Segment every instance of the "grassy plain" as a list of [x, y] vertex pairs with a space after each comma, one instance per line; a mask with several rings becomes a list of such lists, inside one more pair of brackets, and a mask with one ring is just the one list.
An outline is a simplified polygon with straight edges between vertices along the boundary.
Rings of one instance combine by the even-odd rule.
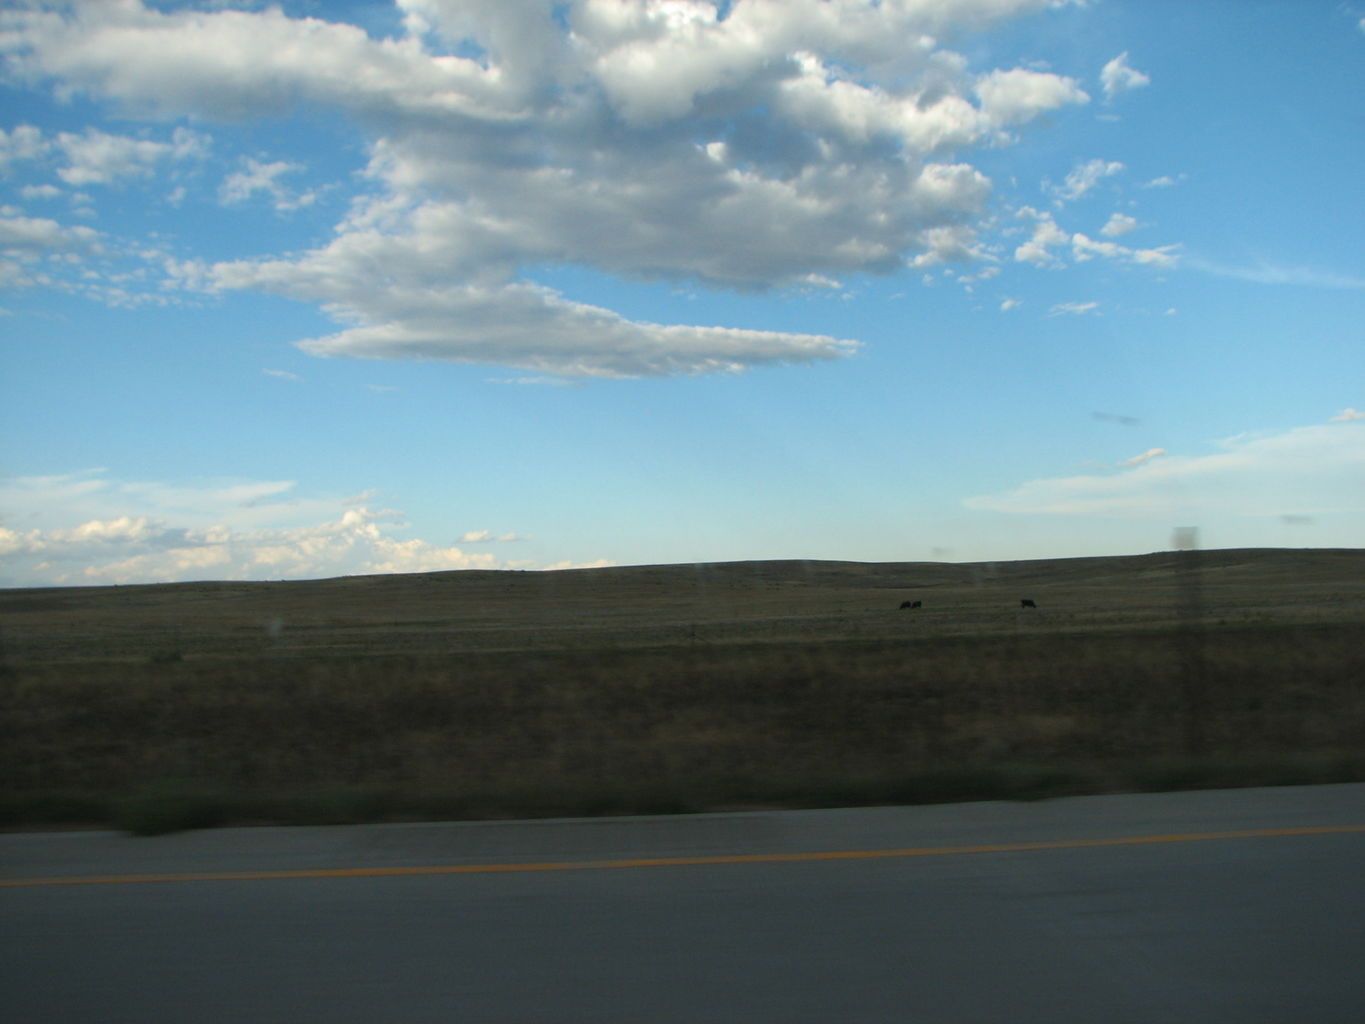
[[1365, 550], [1204, 551], [1193, 575], [1177, 554], [979, 564], [762, 562], [538, 572], [462, 572], [273, 583], [208, 583], [0, 591], [0, 824], [119, 823], [143, 832], [222, 822], [303, 822], [660, 812], [764, 806], [815, 806], [1365, 778]]

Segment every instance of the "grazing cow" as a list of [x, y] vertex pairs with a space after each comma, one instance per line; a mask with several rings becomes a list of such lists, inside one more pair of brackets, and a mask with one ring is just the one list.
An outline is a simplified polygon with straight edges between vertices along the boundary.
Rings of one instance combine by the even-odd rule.
[[922, 602], [917, 600], [918, 601], [903, 601], [900, 607], [902, 609], [916, 609], [922, 607]]
[[1020, 603], [1021, 608], [1037, 608], [1036, 603], [1030, 599], [1022, 599]]

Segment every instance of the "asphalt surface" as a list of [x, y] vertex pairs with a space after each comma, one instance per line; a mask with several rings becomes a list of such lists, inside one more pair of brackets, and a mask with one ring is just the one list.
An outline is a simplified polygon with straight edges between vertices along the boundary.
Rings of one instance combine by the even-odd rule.
[[533, 822], [217, 830], [142, 840], [104, 832], [1, 835], [0, 841], [0, 1013], [6, 1021], [191, 1022], [864, 1022], [1350, 1022], [1365, 1019], [1365, 784], [920, 807]]

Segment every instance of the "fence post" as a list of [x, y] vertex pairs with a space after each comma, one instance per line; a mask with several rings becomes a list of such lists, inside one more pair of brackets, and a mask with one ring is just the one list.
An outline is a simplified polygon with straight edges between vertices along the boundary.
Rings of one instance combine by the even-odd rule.
[[1178, 527], [1174, 533], [1174, 545], [1178, 553], [1177, 584], [1177, 641], [1185, 722], [1184, 739], [1187, 756], [1200, 756], [1207, 752], [1208, 701], [1203, 619], [1204, 613], [1200, 557], [1197, 527]]

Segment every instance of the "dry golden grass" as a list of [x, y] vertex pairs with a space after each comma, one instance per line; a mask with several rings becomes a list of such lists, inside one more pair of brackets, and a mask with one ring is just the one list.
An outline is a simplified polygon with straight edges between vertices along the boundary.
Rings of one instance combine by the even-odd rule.
[[143, 831], [223, 820], [315, 821], [651, 811], [1016, 796], [1126, 788], [1332, 780], [1365, 775], [1365, 552], [1256, 550], [1202, 553], [1197, 614], [1182, 613], [1189, 591], [1176, 554], [970, 565], [780, 562], [585, 570], [552, 573], [468, 572], [262, 584], [232, 583], [1, 591], [0, 810], [11, 824], [118, 818]]

